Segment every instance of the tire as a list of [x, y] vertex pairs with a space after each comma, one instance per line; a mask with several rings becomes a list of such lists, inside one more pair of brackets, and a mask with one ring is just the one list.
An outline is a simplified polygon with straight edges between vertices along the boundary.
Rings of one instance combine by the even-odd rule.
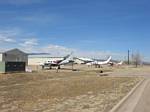
[[50, 64], [49, 69], [52, 69], [51, 65]]

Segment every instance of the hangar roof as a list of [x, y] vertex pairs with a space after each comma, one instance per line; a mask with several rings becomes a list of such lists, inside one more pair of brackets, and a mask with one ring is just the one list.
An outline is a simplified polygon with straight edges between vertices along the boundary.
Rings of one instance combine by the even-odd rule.
[[0, 54], [12, 52], [18, 51], [24, 54], [28, 54], [22, 51], [17, 48], [15, 48], [13, 49], [2, 52], [0, 52]]

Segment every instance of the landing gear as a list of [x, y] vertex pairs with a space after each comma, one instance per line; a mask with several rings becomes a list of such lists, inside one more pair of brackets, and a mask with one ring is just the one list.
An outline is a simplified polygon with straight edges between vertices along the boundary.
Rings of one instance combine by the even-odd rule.
[[44, 70], [44, 65], [42, 65], [42, 70]]
[[102, 68], [102, 66], [100, 65], [95, 65], [95, 68]]

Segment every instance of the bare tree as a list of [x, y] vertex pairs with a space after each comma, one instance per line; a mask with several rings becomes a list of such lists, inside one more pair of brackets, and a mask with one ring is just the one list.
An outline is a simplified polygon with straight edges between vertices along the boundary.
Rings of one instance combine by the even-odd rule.
[[142, 63], [142, 57], [139, 52], [132, 54], [132, 59], [133, 63], [137, 68], [139, 64], [140, 66]]

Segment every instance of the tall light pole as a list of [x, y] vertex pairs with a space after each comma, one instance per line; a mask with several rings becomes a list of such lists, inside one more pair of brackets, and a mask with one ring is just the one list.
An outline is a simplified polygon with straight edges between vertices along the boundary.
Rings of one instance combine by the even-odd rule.
[[130, 63], [130, 51], [128, 49], [128, 66]]

